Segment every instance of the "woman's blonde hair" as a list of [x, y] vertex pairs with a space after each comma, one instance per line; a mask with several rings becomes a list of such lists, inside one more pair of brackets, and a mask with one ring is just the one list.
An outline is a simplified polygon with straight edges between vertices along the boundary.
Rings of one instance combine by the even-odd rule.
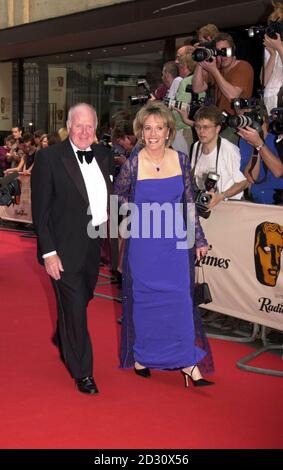
[[168, 139], [166, 142], [166, 146], [170, 146], [175, 138], [176, 132], [176, 124], [174, 116], [171, 110], [168, 109], [162, 102], [156, 101], [150, 101], [139, 110], [134, 121], [133, 126], [134, 133], [139, 143], [143, 143], [143, 129], [145, 120], [150, 116], [153, 115], [160, 117], [163, 120], [164, 124], [169, 130]]
[[60, 128], [58, 131], [58, 134], [62, 142], [63, 141], [66, 139], [67, 139], [68, 135], [68, 131], [66, 127], [62, 127], [64, 128]]
[[273, 11], [269, 16], [267, 21], [268, 23], [276, 21], [282, 21], [283, 19], [283, 3], [281, 2], [272, 1], [271, 3], [272, 3], [274, 9]]
[[202, 37], [207, 40], [208, 40], [208, 38], [214, 39], [216, 36], [220, 34], [220, 32], [217, 26], [213, 24], [208, 24], [201, 27], [196, 31], [198, 39], [201, 37]]

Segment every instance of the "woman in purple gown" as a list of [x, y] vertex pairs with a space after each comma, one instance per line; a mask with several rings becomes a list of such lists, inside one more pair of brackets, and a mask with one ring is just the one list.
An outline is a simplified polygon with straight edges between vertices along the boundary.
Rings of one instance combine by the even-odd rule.
[[134, 367], [135, 373], [143, 377], [151, 377], [151, 369], [171, 370], [180, 369], [187, 387], [190, 379], [194, 385], [201, 386], [210, 385], [214, 382], [202, 378], [202, 371], [209, 372], [213, 369], [210, 349], [203, 330], [197, 308], [193, 301], [194, 279], [194, 258], [199, 259], [207, 253], [208, 245], [195, 212], [189, 161], [186, 155], [175, 151], [169, 147], [175, 136], [175, 121], [172, 113], [161, 102], [149, 102], [138, 112], [134, 124], [135, 136], [143, 143], [143, 147], [138, 153], [134, 152], [122, 167], [116, 182], [115, 188], [120, 204], [125, 204], [130, 213], [128, 220], [130, 228], [126, 244], [123, 271], [123, 312], [121, 354], [121, 367]]

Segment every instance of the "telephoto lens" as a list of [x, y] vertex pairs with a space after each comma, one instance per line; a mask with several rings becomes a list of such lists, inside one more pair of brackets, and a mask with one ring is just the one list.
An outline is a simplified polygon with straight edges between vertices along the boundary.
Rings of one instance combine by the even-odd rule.
[[229, 116], [228, 120], [228, 124], [232, 129], [245, 128], [246, 126], [250, 126], [251, 127], [253, 123], [253, 119], [249, 116], [245, 115], [236, 115], [234, 116]]

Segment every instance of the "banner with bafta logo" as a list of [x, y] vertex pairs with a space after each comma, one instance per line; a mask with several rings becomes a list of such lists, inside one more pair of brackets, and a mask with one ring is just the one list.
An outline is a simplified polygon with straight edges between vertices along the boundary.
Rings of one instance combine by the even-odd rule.
[[211, 246], [207, 256], [202, 259], [206, 279], [208, 283], [212, 294], [213, 302], [208, 305], [209, 309], [283, 331], [283, 276], [282, 261], [283, 239], [283, 206], [276, 206], [256, 204], [240, 201], [227, 201], [221, 203], [212, 210], [209, 219], [200, 219], [208, 242]]
[[21, 174], [18, 178], [20, 183], [21, 191], [21, 195], [16, 197], [16, 203], [9, 206], [0, 206], [0, 218], [7, 221], [12, 221], [26, 223], [32, 223], [31, 198], [30, 176]]

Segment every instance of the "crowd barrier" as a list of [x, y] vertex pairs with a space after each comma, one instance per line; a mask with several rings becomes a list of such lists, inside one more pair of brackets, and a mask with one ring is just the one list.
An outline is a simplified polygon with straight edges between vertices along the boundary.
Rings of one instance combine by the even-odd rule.
[[[212, 210], [209, 218], [200, 220], [211, 248], [201, 262], [205, 271], [205, 278], [209, 285], [213, 301], [208, 304], [209, 310], [229, 315], [261, 325], [283, 331], [283, 275], [281, 265], [283, 246], [283, 208], [279, 206], [263, 205], [240, 201], [227, 201], [221, 203]], [[19, 178], [21, 182], [20, 204], [8, 207], [0, 207], [0, 219], [28, 223], [32, 223], [31, 204], [30, 177], [22, 174]]]
[[26, 223], [32, 223], [31, 202], [30, 177], [30, 175], [26, 175], [20, 174], [19, 179], [21, 186], [21, 194], [19, 204], [11, 205], [8, 207], [4, 206], [0, 206], [0, 218], [7, 221], [12, 221]]
[[263, 205], [240, 201], [229, 201], [221, 203], [212, 210], [209, 218], [201, 221], [208, 243], [212, 246], [207, 255], [202, 261], [205, 273], [205, 278], [209, 285], [213, 301], [206, 306], [211, 310], [243, 319], [261, 325], [283, 331], [283, 275], [281, 265], [283, 242], [283, 208], [279, 206]]

